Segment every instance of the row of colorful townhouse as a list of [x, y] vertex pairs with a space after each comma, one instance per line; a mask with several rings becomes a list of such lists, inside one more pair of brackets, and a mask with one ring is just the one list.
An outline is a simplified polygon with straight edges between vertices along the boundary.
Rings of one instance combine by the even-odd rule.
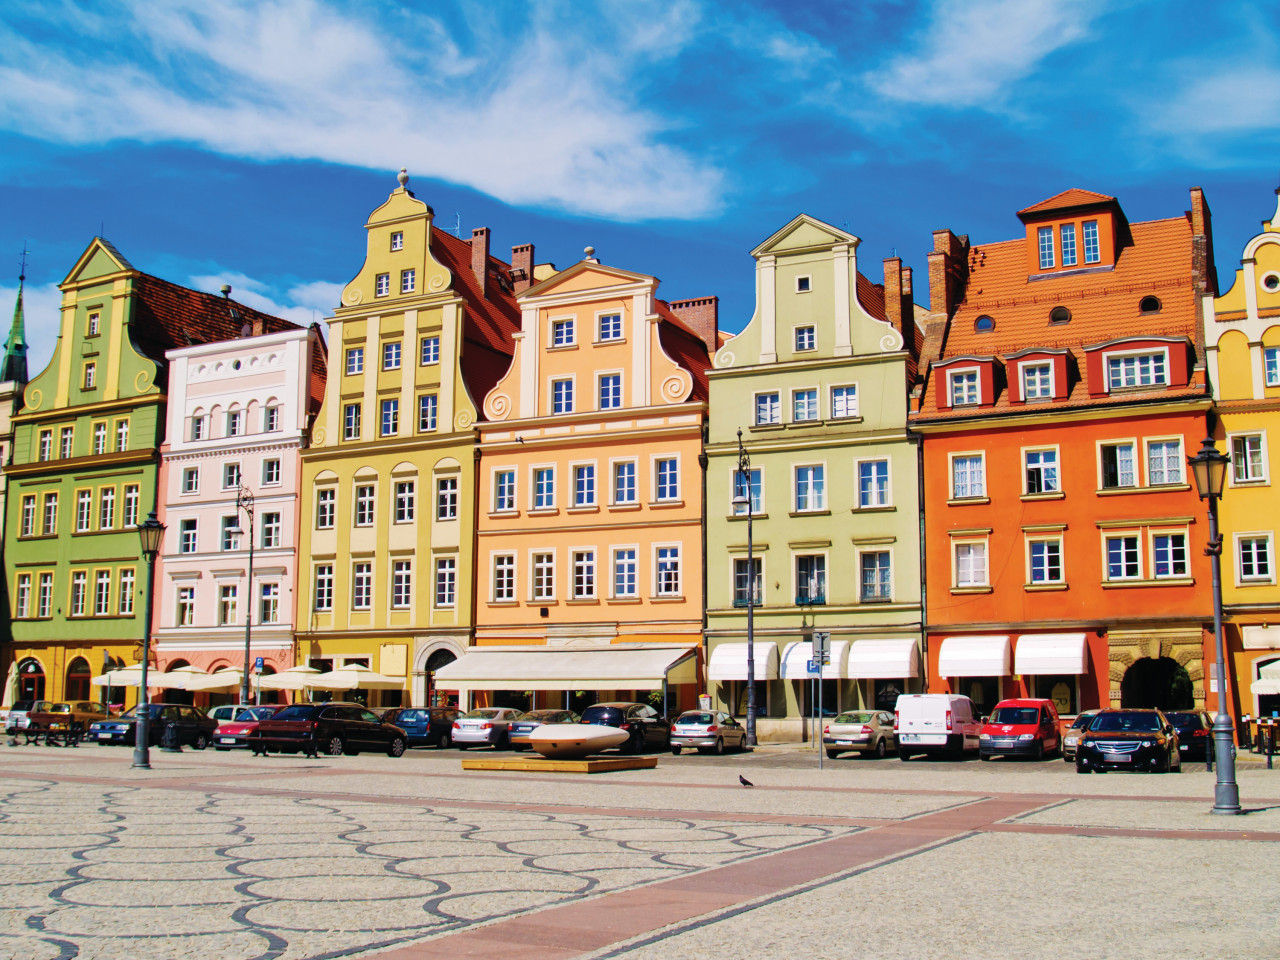
[[167, 527], [153, 590], [155, 667], [241, 668], [247, 639], [264, 675], [303, 665], [322, 671], [357, 664], [402, 682], [402, 688], [352, 692], [381, 706], [442, 700], [536, 707], [661, 696], [667, 709], [692, 707], [701, 693], [738, 715], [745, 711], [749, 631], [761, 738], [799, 739], [818, 692], [808, 666], [815, 629], [832, 638], [821, 694], [826, 707], [890, 706], [900, 691], [963, 691], [985, 708], [1006, 695], [1051, 696], [1064, 714], [1109, 704], [1216, 707], [1206, 514], [1186, 467], [1207, 433], [1232, 460], [1221, 512], [1231, 711], [1236, 717], [1280, 708], [1280, 636], [1267, 425], [1280, 407], [1280, 216], [1247, 244], [1233, 286], [1218, 297], [1208, 207], [1198, 187], [1184, 215], [1130, 224], [1115, 198], [1073, 189], [1020, 211], [1021, 236], [982, 246], [942, 229], [929, 256], [929, 308], [915, 304], [911, 269], [890, 257], [879, 285], [858, 271], [857, 236], [801, 215], [754, 249], [756, 312], [736, 337], [718, 331], [717, 298], [663, 302], [656, 278], [585, 258], [565, 270], [535, 262], [533, 245], [513, 247], [510, 264], [491, 254], [487, 229], [465, 240], [444, 231], [402, 181], [365, 224], [367, 253], [329, 322], [327, 337], [220, 297], [184, 289], [135, 270], [109, 243], [96, 238], [63, 283], [61, 333], [51, 365], [27, 384], [20, 298], [5, 355], [0, 400], [5, 509], [6, 660], [20, 696], [91, 698], [94, 673], [141, 659], [146, 568], [133, 527], [153, 509]]

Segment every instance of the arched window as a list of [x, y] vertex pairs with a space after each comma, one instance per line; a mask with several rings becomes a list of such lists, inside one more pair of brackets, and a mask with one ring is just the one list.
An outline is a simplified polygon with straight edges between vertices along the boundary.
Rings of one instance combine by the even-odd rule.
[[988, 332], [994, 329], [995, 325], [994, 319], [987, 315], [980, 315], [975, 321], [974, 326], [976, 332]]
[[1144, 314], [1160, 312], [1162, 306], [1161, 302], [1156, 296], [1146, 296], [1141, 299], [1139, 306], [1140, 312]]
[[1051, 311], [1049, 315], [1049, 322], [1052, 324], [1064, 324], [1070, 321], [1071, 317], [1071, 313], [1069, 309], [1063, 306], [1056, 306]]
[[40, 700], [45, 698], [45, 674], [42, 666], [39, 661], [33, 658], [27, 658], [18, 665], [18, 699]]
[[64, 695], [67, 700], [91, 700], [90, 687], [91, 669], [89, 663], [82, 657], [77, 657], [67, 666], [64, 691]]

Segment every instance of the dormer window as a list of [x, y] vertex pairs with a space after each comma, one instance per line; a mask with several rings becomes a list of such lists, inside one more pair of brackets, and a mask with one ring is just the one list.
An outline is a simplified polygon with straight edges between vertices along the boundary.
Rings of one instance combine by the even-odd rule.
[[1166, 356], [1164, 352], [1156, 352], [1107, 357], [1108, 390], [1166, 385], [1168, 381]]
[[1023, 400], [1051, 399], [1053, 394], [1052, 383], [1052, 363], [1029, 363], [1022, 367]]
[[993, 330], [995, 326], [995, 322], [993, 318], [987, 315], [983, 315], [976, 318], [974, 326], [976, 332], [989, 332]]
[[949, 376], [950, 394], [952, 406], [975, 405], [980, 402], [978, 371], [973, 370], [951, 372]]
[[1062, 224], [1059, 229], [1062, 266], [1074, 266], [1077, 262], [1076, 239], [1076, 229], [1074, 224]]
[[1084, 253], [1084, 263], [1089, 264], [1098, 263], [1100, 259], [1100, 252], [1098, 222], [1094, 221], [1085, 221], [1082, 225]]
[[1037, 233], [1038, 241], [1039, 269], [1049, 269], [1055, 266], [1054, 232], [1052, 226], [1039, 227]]
[[1064, 324], [1069, 322], [1071, 318], [1071, 313], [1068, 308], [1061, 306], [1056, 306], [1050, 312], [1048, 321], [1052, 324]]
[[1160, 312], [1162, 306], [1161, 302], [1156, 296], [1147, 296], [1141, 299], [1139, 306], [1140, 313], [1147, 314]]

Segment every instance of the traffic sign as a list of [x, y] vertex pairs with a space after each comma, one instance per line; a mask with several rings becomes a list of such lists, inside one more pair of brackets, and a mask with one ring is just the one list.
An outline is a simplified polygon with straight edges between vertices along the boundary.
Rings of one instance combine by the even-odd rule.
[[254, 669], [260, 672], [264, 669], [264, 658], [260, 656], [255, 659]]

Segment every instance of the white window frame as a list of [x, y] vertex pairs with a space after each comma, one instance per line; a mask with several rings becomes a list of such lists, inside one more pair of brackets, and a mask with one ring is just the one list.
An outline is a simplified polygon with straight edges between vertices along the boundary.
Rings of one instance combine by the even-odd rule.
[[375, 274], [375, 297], [384, 297], [389, 295], [390, 291], [390, 272], [384, 272]]
[[182, 469], [181, 493], [184, 495], [199, 493], [199, 467], [187, 467]]
[[1262, 350], [1263, 360], [1264, 386], [1271, 387], [1280, 386], [1280, 346], [1264, 346]]
[[[749, 467], [747, 473], [747, 495], [750, 502], [745, 505], [739, 505], [733, 501], [739, 494], [739, 481], [741, 473], [735, 464], [730, 476], [730, 499], [731, 509], [734, 516], [747, 516], [749, 507], [752, 516], [760, 516], [766, 513], [765, 506], [765, 489], [763, 468], [758, 466]], [[757, 488], [759, 492], [758, 498], [755, 493]]]
[[[492, 513], [505, 514], [518, 512], [518, 469], [514, 466], [497, 466], [491, 469], [491, 485], [493, 493], [492, 508]], [[504, 504], [502, 500], [502, 484], [501, 477], [510, 476], [509, 502]]]
[[[857, 382], [850, 384], [836, 384], [831, 386], [829, 392], [830, 414], [831, 419], [851, 419], [859, 416], [859, 391]], [[852, 391], [852, 412], [837, 413], [836, 396], [836, 390]], [[846, 397], [846, 408], [849, 402]]]
[[403, 231], [395, 231], [390, 234], [390, 251], [398, 251], [403, 249], [403, 240], [404, 236]]
[[435, 488], [435, 520], [439, 522], [455, 521], [459, 519], [459, 509], [461, 488], [460, 477], [456, 475], [436, 477]]
[[[596, 311], [595, 318], [595, 330], [598, 343], [615, 343], [625, 341], [626, 337], [624, 312], [619, 310]], [[619, 334], [615, 337], [603, 337], [604, 330], [603, 322], [606, 317], [614, 317], [618, 317], [617, 330]]]
[[262, 464], [262, 482], [263, 486], [279, 486], [282, 482], [282, 461], [278, 458], [265, 458]]
[[[977, 366], [951, 368], [947, 369], [947, 391], [948, 405], [952, 408], [956, 407], [979, 406], [983, 403], [981, 377], [981, 368]], [[962, 377], [968, 379], [971, 375], [973, 379], [972, 389], [973, 400], [967, 399], [969, 395], [968, 385], [966, 382], [964, 393], [965, 398], [957, 403], [956, 396], [956, 380]]]
[[[1142, 486], [1141, 464], [1138, 452], [1142, 449], [1136, 436], [1125, 438], [1110, 438], [1096, 441], [1097, 490], [1135, 490]], [[1104, 448], [1117, 447], [1126, 445], [1131, 448], [1133, 459], [1133, 483], [1129, 485], [1118, 484], [1113, 486], [1104, 486], [1105, 474], [1103, 455]]]
[[[532, 464], [528, 467], [530, 480], [529, 487], [530, 497], [529, 512], [551, 511], [557, 509], [557, 491], [556, 464]], [[550, 480], [549, 503], [541, 506], [538, 505], [538, 479], [539, 471], [549, 471]]]
[[[962, 537], [952, 538], [950, 546], [952, 570], [952, 589], [990, 588], [990, 554], [989, 537], [982, 537]], [[982, 547], [982, 579], [978, 580], [972, 578], [972, 561], [970, 565], [970, 580], [961, 581], [961, 571], [962, 565], [960, 554], [961, 548], [973, 548]]]
[[[827, 493], [827, 461], [808, 461], [791, 464], [791, 497], [792, 512], [799, 514], [812, 514], [827, 511], [828, 498]], [[800, 470], [812, 470], [816, 468], [821, 470], [821, 485], [816, 499], [817, 503], [801, 508], [799, 499], [800, 479]]]
[[[1143, 437], [1143, 455], [1144, 485], [1150, 487], [1177, 487], [1186, 485], [1188, 480], [1188, 467], [1186, 455], [1186, 445], [1183, 437], [1178, 435], [1160, 436]], [[1167, 479], [1159, 483], [1153, 481], [1150, 468], [1151, 462], [1151, 444], [1177, 443], [1178, 452], [1173, 461], [1179, 466], [1179, 476], [1177, 480], [1171, 481]], [[1167, 473], [1168, 460], [1165, 464]]]
[[[1268, 584], [1273, 585], [1277, 582], [1275, 564], [1274, 535], [1273, 531], [1260, 531], [1234, 532], [1233, 536], [1235, 581], [1237, 586], [1263, 585]], [[1242, 545], [1243, 541], [1264, 541], [1267, 547], [1268, 574], [1261, 576], [1255, 575], [1245, 576], [1243, 572], [1243, 554]]]
[[397, 339], [381, 342], [381, 361], [380, 368], [384, 373], [401, 369], [403, 365], [403, 342]]
[[[1149, 579], [1154, 580], [1183, 580], [1191, 577], [1191, 538], [1187, 527], [1172, 527], [1155, 526], [1147, 528], [1146, 546], [1149, 565]], [[1156, 538], [1162, 536], [1181, 536], [1183, 540], [1183, 554], [1185, 569], [1184, 573], [1157, 574], [1157, 567]]]
[[[597, 404], [599, 410], [614, 410], [622, 408], [625, 395], [624, 388], [623, 371], [602, 371], [597, 374]], [[604, 382], [606, 378], [617, 378], [617, 390], [616, 403], [605, 406]]]
[[399, 427], [400, 413], [398, 397], [382, 398], [379, 404], [379, 437], [393, 437], [399, 435]]
[[1059, 224], [1058, 237], [1061, 265], [1064, 267], [1075, 266], [1079, 263], [1079, 256], [1075, 226], [1074, 222]]
[[794, 277], [794, 288], [796, 293], [808, 293], [813, 291], [812, 274], [801, 274]]
[[[1024, 446], [1020, 448], [1022, 496], [1057, 496], [1062, 494], [1062, 459], [1059, 445]], [[1054, 489], [1046, 489], [1036, 492], [1030, 491], [1029, 474], [1031, 467], [1027, 460], [1030, 454], [1051, 453], [1055, 456], [1053, 466], [1055, 472]], [[1041, 474], [1043, 487], [1043, 480], [1044, 464], [1038, 464], [1037, 468]]]
[[457, 604], [458, 576], [458, 561], [456, 557], [436, 557], [434, 565], [433, 601], [436, 609], [455, 609]]
[[372, 609], [372, 601], [374, 586], [374, 562], [370, 559], [353, 560], [351, 567], [351, 610], [356, 611], [367, 611]]
[[[553, 416], [563, 416], [573, 414], [576, 409], [576, 375], [558, 375], [548, 379], [549, 414]], [[557, 385], [568, 384], [568, 402], [567, 409], [557, 409], [560, 401], [556, 393]]]
[[337, 493], [336, 486], [317, 486], [317, 492], [315, 522], [315, 528], [318, 530], [335, 529]]
[[[777, 390], [756, 391], [753, 395], [752, 420], [753, 426], [765, 426], [778, 425], [782, 423], [782, 415], [780, 403], [781, 393]], [[772, 419], [760, 420], [760, 402], [762, 398], [772, 398], [773, 402], [772, 410], [773, 414]]]
[[[609, 547], [609, 595], [611, 599], [620, 600], [631, 600], [638, 599], [641, 595], [639, 558], [640, 554], [640, 544], [614, 544]], [[627, 562], [630, 566], [631, 592], [618, 592], [619, 554], [624, 552], [629, 552], [631, 556]]]
[[[684, 559], [683, 544], [678, 542], [653, 543], [651, 558], [653, 574], [652, 585], [654, 598], [668, 598], [683, 597], [684, 573]], [[663, 561], [661, 557], [661, 551], [675, 550], [675, 575], [677, 583], [674, 590], [665, 589], [663, 585], [663, 577], [659, 566]]]
[[[1030, 533], [1024, 535], [1025, 571], [1025, 584], [1030, 587], [1066, 584], [1065, 557], [1065, 539], [1062, 533]], [[1037, 544], [1057, 544], [1058, 578], [1034, 579], [1033, 547]]]
[[[352, 526], [359, 528], [372, 528], [376, 522], [377, 496], [377, 481], [360, 478], [353, 483], [353, 501]], [[367, 499], [368, 507], [367, 512], [368, 520], [361, 521], [361, 514], [366, 512], [363, 507]], [[367, 498], [362, 495], [361, 490], [372, 491]]]
[[[817, 340], [816, 325], [812, 323], [805, 323], [793, 325], [793, 344], [794, 352], [799, 353], [808, 353], [817, 351]], [[810, 342], [807, 346], [802, 346], [801, 341], [802, 333], [808, 330], [808, 338]]]
[[[862, 510], [890, 508], [894, 505], [893, 496], [893, 471], [892, 458], [887, 456], [856, 458], [853, 464], [853, 480], [855, 487], [854, 499], [856, 504], [855, 509]], [[861, 471], [864, 464], [875, 464], [880, 463], [885, 464], [885, 486], [884, 497], [882, 501], [876, 496], [872, 496], [872, 502], [863, 502], [862, 478]]]
[[[651, 502], [669, 504], [683, 502], [683, 482], [681, 457], [679, 452], [654, 455], [651, 459], [651, 467], [650, 474], [652, 486], [652, 494]], [[663, 495], [659, 473], [661, 466], [665, 462], [674, 462], [675, 490], [674, 495]]]
[[569, 547], [571, 583], [570, 588], [570, 597], [574, 600], [593, 600], [597, 598], [599, 575], [598, 552], [594, 546]]
[[[1109, 583], [1122, 583], [1144, 580], [1147, 559], [1144, 555], [1145, 546], [1143, 532], [1139, 527], [1132, 529], [1110, 529], [1101, 531], [1101, 542], [1103, 581]], [[1111, 540], [1133, 538], [1136, 544], [1137, 556], [1136, 568], [1138, 572], [1133, 576], [1111, 576], [1109, 561], [1109, 544]]]
[[1052, 226], [1038, 226], [1037, 231], [1037, 239], [1038, 269], [1043, 270], [1055, 268], [1057, 255], [1055, 231]]
[[416, 288], [416, 268], [405, 268], [400, 271], [400, 293], [403, 294], [413, 293]]
[[313, 611], [327, 613], [332, 612], [333, 608], [334, 588], [334, 568], [332, 563], [316, 564], [313, 570], [314, 589], [313, 594]]
[[[501, 552], [490, 554], [490, 568], [492, 575], [490, 602], [497, 603], [517, 603], [518, 575], [515, 552]], [[503, 588], [500, 593], [500, 584]]]
[[362, 431], [362, 402], [356, 401], [343, 403], [343, 439], [348, 441], [361, 439]]
[[[417, 430], [419, 434], [438, 431], [438, 416], [439, 412], [438, 393], [423, 393], [418, 395], [417, 410]], [[424, 427], [424, 408], [429, 409], [428, 423]]]
[[412, 560], [406, 559], [393, 559], [390, 564], [389, 589], [390, 610], [405, 610], [412, 609], [413, 603], [413, 585], [414, 573]]
[[[557, 581], [557, 551], [553, 549], [545, 549], [540, 547], [529, 549], [529, 595], [531, 604], [539, 604], [555, 602]], [[544, 585], [545, 593], [539, 593], [539, 580], [544, 569], [548, 575], [548, 583]], [[539, 558], [550, 557], [549, 562], [542, 567]]]
[[799, 571], [799, 562], [801, 558], [816, 557], [822, 557], [822, 584], [818, 594], [822, 598], [820, 603], [813, 600], [812, 594], [809, 599], [811, 605], [826, 605], [829, 601], [832, 578], [832, 571], [829, 551], [824, 549], [797, 549], [791, 551], [792, 605], [796, 604], [800, 597], [801, 582]]
[[[821, 401], [821, 392], [818, 386], [805, 386], [791, 389], [791, 422], [796, 423], [818, 423], [822, 420]], [[798, 404], [801, 395], [805, 395], [806, 408], [811, 395], [813, 416], [800, 417]]]
[[[609, 463], [609, 473], [610, 495], [609, 506], [614, 507], [625, 507], [636, 506], [640, 504], [638, 459], [633, 457], [625, 457], [621, 458], [610, 458]], [[626, 500], [618, 499], [618, 466], [630, 465], [631, 469], [631, 498]]]
[[[1258, 430], [1231, 432], [1226, 434], [1226, 452], [1231, 461], [1228, 473], [1228, 485], [1233, 486], [1260, 486], [1269, 485], [1269, 456], [1266, 429]], [[1247, 440], [1256, 437], [1259, 441], [1260, 471], [1259, 476], [1248, 476], [1242, 479], [1236, 476], [1235, 461], [1235, 440]]]
[[[952, 452], [948, 454], [948, 472], [949, 500], [981, 501], [988, 499], [988, 486], [986, 476], [986, 452], [982, 450]], [[981, 491], [977, 493], [969, 493], [961, 496], [956, 488], [956, 472], [955, 461], [961, 458], [977, 458], [980, 465], [980, 473]]]
[[[1100, 250], [1100, 229], [1098, 220], [1082, 221], [1081, 228], [1081, 253], [1085, 265], [1099, 263], [1101, 259]], [[1090, 247], [1090, 236], [1092, 232], [1092, 251]]]
[[[1035, 400], [1053, 399], [1056, 395], [1055, 386], [1055, 363], [1051, 360], [1040, 359], [1029, 361], [1020, 361], [1018, 365], [1021, 399], [1025, 402]], [[1028, 390], [1028, 376], [1031, 371], [1048, 367], [1048, 393], [1037, 392], [1033, 397]]]
[[436, 334], [422, 336], [419, 341], [419, 366], [439, 365], [440, 360], [440, 336]]
[[[548, 336], [547, 349], [554, 350], [577, 346], [577, 317], [573, 314], [552, 316], [548, 318]], [[562, 338], [561, 333], [567, 331], [567, 336]]]
[[[1171, 372], [1168, 346], [1163, 347], [1104, 352], [1102, 357], [1103, 371], [1108, 393], [1117, 390], [1143, 390], [1169, 386], [1171, 381]], [[1117, 385], [1112, 382], [1111, 364], [1113, 360], [1137, 360], [1144, 357], [1160, 357], [1163, 369], [1163, 380], [1145, 384], [1136, 384], [1132, 386], [1126, 386], [1122, 383]]]
[[[599, 503], [599, 471], [597, 461], [572, 461], [568, 464], [571, 484], [571, 498], [570, 509], [589, 509], [596, 508]], [[580, 499], [579, 480], [581, 471], [590, 470], [590, 496], [586, 499]]]
[[352, 376], [364, 374], [364, 354], [365, 350], [364, 346], [352, 346], [345, 349], [344, 367], [345, 375]]
[[[896, 555], [892, 544], [869, 544], [864, 546], [856, 546], [854, 552], [854, 577], [857, 602], [861, 604], [874, 604], [893, 603], [896, 596]], [[889, 554], [889, 596], [885, 598], [879, 598], [865, 599], [863, 595], [863, 572], [862, 561], [864, 556], [870, 554]]]
[[393, 524], [411, 524], [415, 522], [416, 516], [416, 479], [393, 478], [393, 505], [394, 509]]

